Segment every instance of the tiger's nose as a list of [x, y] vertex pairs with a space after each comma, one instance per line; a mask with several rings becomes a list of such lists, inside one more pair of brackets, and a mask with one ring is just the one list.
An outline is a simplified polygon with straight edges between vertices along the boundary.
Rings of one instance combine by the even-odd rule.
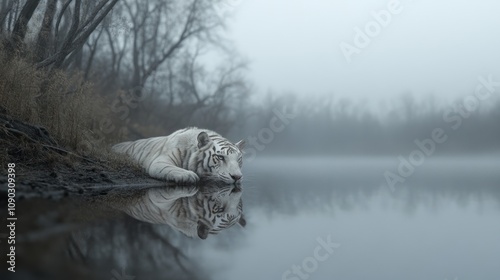
[[240, 180], [242, 177], [242, 175], [230, 175], [232, 179], [236, 182]]

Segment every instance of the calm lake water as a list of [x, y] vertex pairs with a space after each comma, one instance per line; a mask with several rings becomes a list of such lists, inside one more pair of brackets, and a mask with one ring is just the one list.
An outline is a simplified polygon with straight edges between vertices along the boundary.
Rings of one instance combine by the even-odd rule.
[[248, 223], [245, 229], [235, 227], [208, 239], [188, 253], [211, 274], [213, 279], [354, 279], [456, 280], [469, 279], [500, 280], [500, 160], [489, 158], [439, 158], [426, 161], [422, 166], [416, 167], [414, 174], [392, 190], [386, 186], [384, 171], [397, 172], [398, 160], [391, 158], [351, 158], [341, 159], [319, 158], [262, 158], [246, 164], [244, 171], [244, 209]]
[[113, 205], [127, 205], [131, 202], [126, 190], [117, 189], [115, 194], [103, 195], [96, 201], [78, 200], [49, 201], [44, 199], [19, 201], [17, 208], [22, 209], [16, 243], [17, 273], [0, 272], [0, 279], [75, 279], [137, 279], [156, 279], [273, 280], [333, 279], [346, 280], [460, 280], [469, 279], [500, 280], [500, 158], [433, 158], [416, 168], [413, 174], [390, 190], [383, 175], [386, 171], [397, 172], [398, 158], [260, 158], [244, 165], [243, 202], [247, 224], [244, 229], [236, 225], [204, 240], [187, 237], [166, 225], [154, 225], [136, 220], [115, 209]]

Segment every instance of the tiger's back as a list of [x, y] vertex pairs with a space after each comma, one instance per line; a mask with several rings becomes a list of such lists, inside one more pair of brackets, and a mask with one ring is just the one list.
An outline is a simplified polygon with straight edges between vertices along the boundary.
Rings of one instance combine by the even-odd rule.
[[243, 140], [235, 144], [230, 142], [217, 133], [206, 129], [199, 129], [194, 127], [179, 130], [167, 136], [150, 138], [127, 142], [117, 144], [112, 148], [114, 152], [126, 154], [143, 167], [149, 175], [155, 178], [178, 182], [183, 182], [192, 183], [198, 181], [200, 176], [216, 177], [227, 183], [235, 182], [241, 179], [242, 175], [241, 171]]

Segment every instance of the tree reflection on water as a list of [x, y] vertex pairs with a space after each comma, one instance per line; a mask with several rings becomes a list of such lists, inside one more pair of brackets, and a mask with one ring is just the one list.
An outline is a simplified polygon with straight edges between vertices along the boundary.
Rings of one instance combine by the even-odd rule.
[[[57, 201], [38, 198], [25, 199], [19, 202], [17, 207], [22, 210], [18, 218], [19, 222], [17, 244], [17, 277], [22, 274], [22, 279], [93, 279], [140, 279], [209, 279], [208, 273], [187, 255], [186, 251], [200, 246], [203, 241], [187, 237], [179, 233], [174, 224], [167, 225], [140, 221], [129, 216], [121, 211], [137, 206], [137, 202], [149, 198], [148, 194], [171, 195], [170, 199], [191, 199], [192, 205], [206, 203], [210, 193], [222, 197], [228, 212], [241, 210], [241, 185], [228, 187], [213, 184], [196, 186], [167, 186], [160, 188], [152, 188], [100, 189], [77, 198], [65, 198]], [[191, 197], [179, 198], [180, 193], [187, 194], [185, 190], [190, 190]], [[178, 210], [186, 213], [187, 208]], [[215, 229], [221, 224], [214, 224]], [[182, 222], [178, 216], [177, 223]], [[167, 214], [166, 210], [161, 215]], [[241, 217], [232, 213], [236, 217]]]

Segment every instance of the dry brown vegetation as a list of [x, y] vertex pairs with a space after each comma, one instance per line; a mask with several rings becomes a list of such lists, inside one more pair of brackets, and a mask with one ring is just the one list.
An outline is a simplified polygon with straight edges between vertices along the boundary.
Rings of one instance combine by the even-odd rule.
[[[106, 141], [94, 143], [92, 135], [99, 133], [99, 121], [105, 114], [105, 108], [101, 98], [93, 90], [92, 84], [83, 81], [79, 73], [68, 74], [60, 71], [37, 70], [33, 64], [21, 58], [7, 56], [5, 52], [0, 49], [0, 103], [5, 114], [21, 121], [45, 128], [48, 133], [56, 142], [55, 146], [76, 154], [95, 155], [109, 159], [116, 157], [109, 154]], [[6, 161], [9, 157], [6, 150], [2, 149], [2, 159]], [[25, 141], [28, 143], [16, 143], [20, 146], [34, 144], [32, 139]], [[89, 144], [93, 148], [88, 150]]]

